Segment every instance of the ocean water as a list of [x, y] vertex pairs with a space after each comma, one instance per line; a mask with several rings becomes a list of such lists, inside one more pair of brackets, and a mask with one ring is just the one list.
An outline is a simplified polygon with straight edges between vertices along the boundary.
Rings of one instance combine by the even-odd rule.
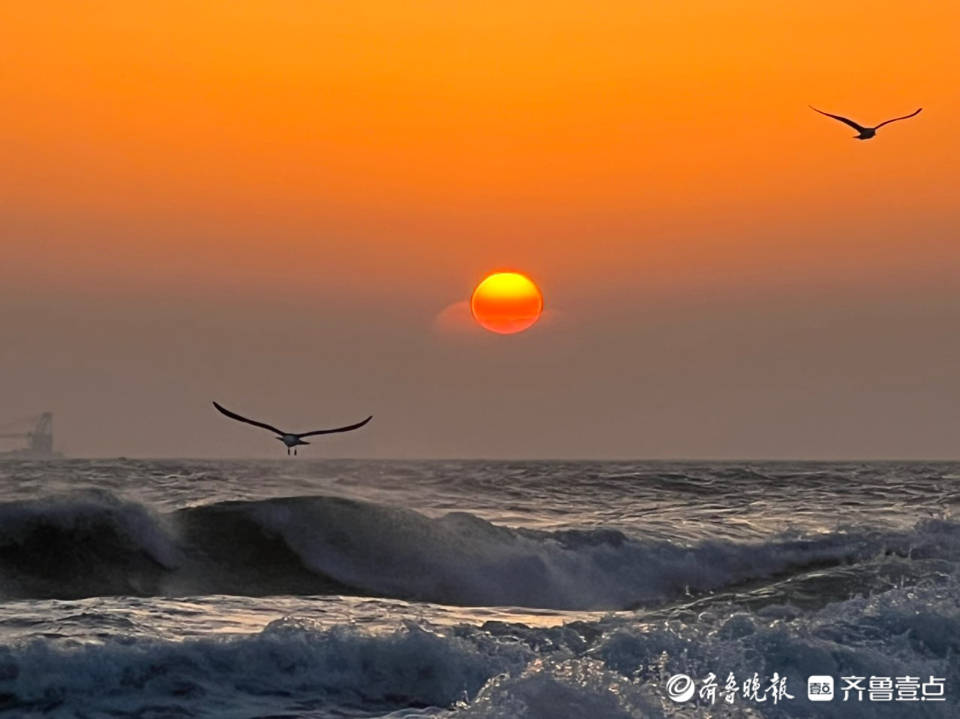
[[[270, 718], [401, 717], [572, 719], [668, 717], [957, 717], [960, 711], [960, 463], [863, 463], [429, 462], [310, 461], [302, 459], [276, 462], [130, 461], [0, 462], [0, 717], [177, 717]], [[811, 702], [808, 676], [834, 677], [833, 700]], [[840, 690], [859, 677], [865, 692]]]

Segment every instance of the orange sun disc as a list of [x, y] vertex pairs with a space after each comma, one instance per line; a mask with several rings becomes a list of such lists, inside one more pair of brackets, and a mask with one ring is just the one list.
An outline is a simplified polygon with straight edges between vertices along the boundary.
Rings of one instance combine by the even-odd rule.
[[502, 272], [489, 275], [475, 288], [470, 301], [472, 315], [481, 326], [490, 331], [503, 334], [511, 334], [523, 331], [535, 324], [540, 317], [543, 310], [543, 297], [537, 285], [525, 275], [515, 272]]

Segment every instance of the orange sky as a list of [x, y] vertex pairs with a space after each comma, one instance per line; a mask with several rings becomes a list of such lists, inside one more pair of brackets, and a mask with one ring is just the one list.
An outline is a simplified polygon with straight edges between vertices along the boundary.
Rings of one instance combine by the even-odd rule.
[[[596, 271], [682, 261], [694, 254], [737, 266], [758, 252], [763, 262], [847, 263], [863, 244], [823, 237], [833, 225], [848, 231], [885, 211], [881, 226], [941, 227], [956, 219], [955, 193], [960, 181], [956, 38], [960, 9], [955, 2], [874, 2], [868, 9], [844, 3], [694, 2], [314, 2], [172, 2], [152, 5], [119, 1], [5, 4], [0, 21], [0, 84], [4, 214], [25, 224], [52, 224], [48, 247], [78, 272], [123, 268], [154, 276], [208, 270], [228, 243], [239, 273], [278, 266], [280, 250], [296, 252], [304, 262], [334, 259], [357, 265], [357, 244], [391, 256], [380, 273], [412, 250], [437, 257], [407, 262], [427, 280], [463, 266], [500, 261], [504, 247], [562, 277], [585, 262]], [[845, 142], [852, 132], [808, 111], [808, 102], [871, 122], [925, 105], [925, 114], [911, 125], [890, 128], [873, 143]], [[896, 257], [933, 249], [890, 230], [873, 238]], [[12, 251], [17, 266], [36, 264], [35, 246]]]
[[[149, 303], [177, 296], [201, 309], [225, 302], [239, 286], [298, 301], [376, 306], [383, 298], [425, 320], [465, 297], [485, 271], [507, 265], [530, 272], [548, 295], [548, 304], [574, 318], [610, 311], [628, 316], [653, 301], [741, 300], [745, 286], [801, 296], [820, 292], [942, 294], [960, 268], [960, 203], [958, 2], [878, 0], [867, 6], [835, 2], [772, 3], [767, 0], [610, 0], [606, 2], [463, 0], [222, 1], [4, 3], [0, 10], [0, 235], [3, 290], [18, 297], [102, 295]], [[919, 118], [885, 128], [869, 143], [851, 140], [852, 130], [808, 110], [808, 103], [871, 123], [924, 106]]]

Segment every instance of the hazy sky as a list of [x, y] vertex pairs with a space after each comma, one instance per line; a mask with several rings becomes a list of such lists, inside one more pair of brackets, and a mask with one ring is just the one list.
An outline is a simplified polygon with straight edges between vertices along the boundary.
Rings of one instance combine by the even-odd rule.
[[[0, 420], [52, 409], [60, 448], [72, 455], [185, 456], [282, 456], [280, 442], [216, 415], [209, 400], [299, 430], [376, 416], [364, 431], [312, 444], [309, 456], [463, 457], [960, 457], [960, 92], [957, 2], [783, 3], [756, 0], [572, 1], [267, 1], [137, 3], [101, 0], [94, 2], [4, 3], [0, 14]], [[459, 306], [486, 272], [506, 268], [526, 271], [542, 286], [550, 315], [522, 336], [494, 336], [470, 325]], [[853, 131], [806, 108], [809, 103], [871, 124], [924, 107], [919, 117], [884, 128], [869, 143], [852, 140]]]

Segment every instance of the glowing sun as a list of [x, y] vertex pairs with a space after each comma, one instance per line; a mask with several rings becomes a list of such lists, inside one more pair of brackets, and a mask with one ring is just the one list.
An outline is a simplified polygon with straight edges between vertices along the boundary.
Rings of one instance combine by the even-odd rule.
[[475, 288], [470, 301], [472, 315], [481, 326], [490, 331], [503, 334], [511, 334], [523, 331], [535, 324], [540, 317], [543, 310], [543, 296], [536, 284], [525, 275], [514, 272], [500, 272], [489, 275]]

